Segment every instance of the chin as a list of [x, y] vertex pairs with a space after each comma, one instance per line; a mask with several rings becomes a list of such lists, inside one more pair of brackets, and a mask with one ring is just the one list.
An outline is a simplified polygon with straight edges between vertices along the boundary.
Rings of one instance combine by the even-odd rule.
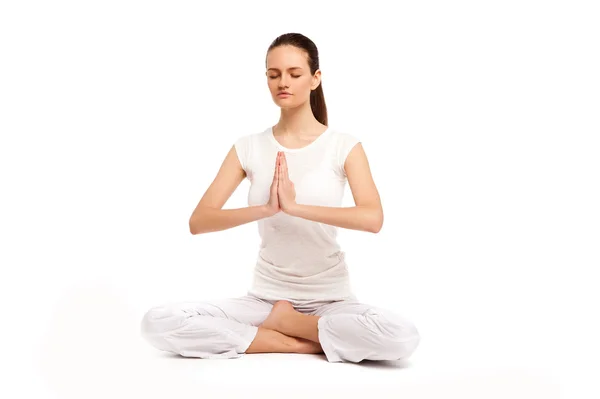
[[292, 104], [281, 101], [276, 100], [275, 103], [281, 108], [294, 108], [297, 106], [294, 104]]
[[276, 97], [275, 99], [274, 97], [274, 101], [279, 107], [289, 109], [298, 107], [300, 104], [295, 101], [293, 103], [289, 98], [285, 99], [280, 99]]

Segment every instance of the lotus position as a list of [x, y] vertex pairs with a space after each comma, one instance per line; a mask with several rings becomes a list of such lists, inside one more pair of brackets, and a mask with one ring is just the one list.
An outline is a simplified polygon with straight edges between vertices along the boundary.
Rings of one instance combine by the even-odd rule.
[[[323, 353], [328, 362], [359, 362], [363, 360], [397, 360], [409, 357], [419, 344], [420, 336], [414, 324], [393, 310], [363, 303], [353, 294], [345, 254], [335, 238], [339, 227], [378, 234], [384, 221], [381, 201], [361, 141], [352, 134], [329, 127], [316, 45], [300, 33], [283, 34], [271, 43], [266, 56], [266, 73], [268, 88], [275, 103], [281, 111], [278, 123], [263, 130], [240, 135], [232, 145], [218, 172], [191, 215], [189, 222], [191, 234], [201, 234], [229, 229], [246, 223], [257, 222], [261, 242], [254, 269], [252, 283], [247, 292], [238, 297], [215, 299], [206, 298], [193, 302], [173, 302], [150, 308], [142, 318], [141, 334], [155, 348], [188, 357], [207, 358], [235, 358], [254, 353]], [[222, 208], [245, 177], [250, 183], [247, 207], [232, 209]], [[355, 206], [341, 207], [346, 181], [351, 190]]]

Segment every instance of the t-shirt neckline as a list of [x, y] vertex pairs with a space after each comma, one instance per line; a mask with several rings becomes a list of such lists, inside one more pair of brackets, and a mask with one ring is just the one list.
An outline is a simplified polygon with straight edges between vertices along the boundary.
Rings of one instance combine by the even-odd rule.
[[275, 137], [273, 133], [273, 126], [268, 127], [268, 135], [272, 142], [280, 149], [287, 152], [296, 152], [303, 151], [313, 146], [323, 137], [330, 132], [331, 128], [328, 126], [326, 130], [322, 133], [314, 140], [306, 146], [298, 148], [288, 148], [279, 143]]

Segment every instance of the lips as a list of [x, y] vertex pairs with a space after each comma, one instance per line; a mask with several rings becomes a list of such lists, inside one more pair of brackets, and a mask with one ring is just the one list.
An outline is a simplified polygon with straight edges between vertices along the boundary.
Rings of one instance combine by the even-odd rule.
[[278, 95], [289, 95], [292, 93], [284, 92], [279, 92]]

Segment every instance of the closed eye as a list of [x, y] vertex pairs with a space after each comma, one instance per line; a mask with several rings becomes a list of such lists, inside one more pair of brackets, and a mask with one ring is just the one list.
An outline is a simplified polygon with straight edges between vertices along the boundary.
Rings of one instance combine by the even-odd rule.
[[[298, 78], [302, 76], [303, 75], [294, 76], [296, 75], [290, 75], [294, 78]], [[274, 79], [278, 77], [276, 76], [270, 76], [270, 79]]]

